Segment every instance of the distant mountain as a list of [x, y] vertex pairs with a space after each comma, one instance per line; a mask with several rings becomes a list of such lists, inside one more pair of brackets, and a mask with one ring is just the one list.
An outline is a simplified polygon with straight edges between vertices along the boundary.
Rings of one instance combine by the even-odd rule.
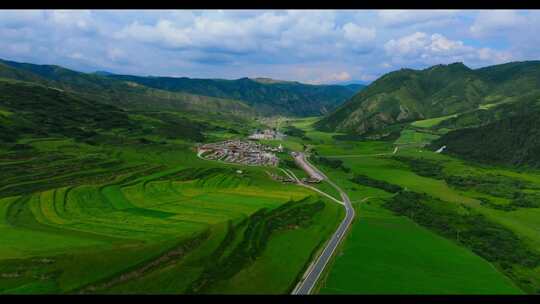
[[0, 110], [2, 114], [0, 118], [0, 142], [14, 142], [25, 134], [34, 137], [61, 136], [76, 138], [81, 138], [93, 136], [97, 130], [119, 128], [129, 129], [133, 127], [133, 123], [129, 119], [127, 113], [116, 107], [104, 104], [54, 88], [34, 83], [14, 80], [0, 79]]
[[386, 74], [378, 79], [335, 110], [327, 115], [316, 124], [318, 129], [363, 134], [383, 129], [390, 126], [422, 119], [431, 118], [470, 111], [478, 109], [480, 105], [496, 104], [521, 99], [524, 95], [540, 92], [540, 61], [527, 61], [503, 64], [474, 70], [469, 68], [462, 63], [455, 63], [447, 65], [437, 65], [423, 70], [403, 69]]
[[524, 166], [540, 168], [540, 109], [537, 105], [517, 115], [499, 120], [477, 128], [468, 128], [452, 131], [439, 138], [431, 144], [431, 149], [437, 149], [443, 146], [446, 146], [444, 153], [449, 153], [467, 159], [485, 163], [513, 165], [514, 166]]
[[74, 93], [95, 100], [129, 110], [167, 110], [192, 112], [228, 114], [246, 116], [253, 116], [257, 112], [245, 103], [237, 100], [225, 99], [202, 95], [192, 94], [184, 92], [173, 92], [151, 88], [135, 83], [107, 77], [93, 73], [84, 73], [71, 70], [55, 65], [39, 65], [0, 60], [0, 78], [6, 78], [36, 83]]
[[275, 80], [267, 78], [243, 78], [235, 80], [178, 78], [174, 77], [144, 77], [125, 75], [109, 75], [108, 78], [132, 82], [153, 88], [175, 92], [184, 92], [221, 98], [232, 99], [244, 101], [261, 113], [268, 115], [279, 114], [299, 116], [306, 116], [319, 115], [332, 110], [352, 96], [357, 92], [355, 87], [347, 87], [336, 85], [310, 85], [297, 82]]
[[349, 84], [343, 85], [343, 86], [353, 91], [358, 92], [363, 89], [367, 87], [368, 86], [364, 84], [352, 83], [353, 84]]
[[262, 84], [267, 84], [284, 83], [297, 83], [299, 82], [292, 81], [278, 80], [270, 78], [260, 77], [256, 78], [249, 78], [251, 79]]
[[[239, 107], [238, 103], [244, 103], [250, 108], [262, 115], [272, 115], [279, 114], [295, 116], [305, 116], [320, 115], [332, 110], [355, 94], [358, 90], [358, 86], [320, 85], [310, 85], [292, 81], [275, 80], [268, 78], [243, 78], [235, 80], [213, 79], [195, 79], [187, 78], [121, 75], [100, 71], [92, 73], [84, 73], [71, 70], [55, 65], [40, 65], [0, 60], [1, 65], [18, 70], [11, 71], [7, 78], [24, 80], [20, 77], [41, 77], [40, 81], [44, 80], [63, 89], [72, 90], [89, 94], [97, 94], [109, 101], [114, 94], [113, 100], [118, 105], [124, 107], [136, 106], [150, 107], [154, 106], [161, 107], [162, 102], [148, 101], [147, 105], [142, 104], [139, 98], [133, 103], [126, 99], [124, 93], [142, 93], [154, 96], [172, 96], [177, 99], [197, 100], [202, 103], [210, 98], [214, 101], [229, 101], [237, 111]], [[22, 76], [17, 74], [22, 71], [30, 72]]]
[[97, 71], [92, 73], [96, 75], [105, 76], [113, 75], [115, 74], [110, 72], [104, 71]]

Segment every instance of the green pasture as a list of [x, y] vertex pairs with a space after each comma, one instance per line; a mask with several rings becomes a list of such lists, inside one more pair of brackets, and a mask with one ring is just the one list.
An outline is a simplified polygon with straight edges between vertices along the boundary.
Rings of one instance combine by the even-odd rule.
[[401, 132], [400, 137], [393, 143], [397, 145], [412, 144], [426, 144], [438, 138], [439, 138], [439, 136], [432, 134], [418, 131], [410, 129], [406, 129]]
[[453, 118], [458, 116], [458, 114], [451, 114], [453, 115], [448, 115], [439, 117], [421, 120], [416, 121], [410, 124], [412, 125], [412, 126], [420, 128], [430, 128], [434, 126], [435, 126], [441, 122], [450, 118]]
[[[9, 173], [0, 186], [0, 229], [3, 236], [0, 254], [0, 293], [29, 293], [114, 292], [182, 293], [200, 274], [228, 230], [227, 223], [237, 225], [261, 209], [272, 210], [288, 202], [319, 196], [313, 191], [293, 185], [285, 185], [270, 179], [264, 171], [276, 169], [230, 165], [197, 159], [193, 145], [174, 139], [165, 144], [127, 144], [119, 146], [113, 144], [93, 145], [60, 138], [42, 138], [38, 139], [25, 139], [20, 142], [32, 147], [24, 158], [12, 159], [0, 159], [0, 163]], [[336, 204], [324, 198], [325, 208], [323, 213], [317, 214], [309, 227], [273, 234], [267, 247], [269, 252], [280, 251], [281, 242], [301, 237], [305, 232], [313, 236], [296, 242], [295, 251], [298, 255], [286, 281], [275, 281], [267, 287], [274, 293], [285, 293], [309, 260], [309, 256], [332, 231], [342, 215]], [[127, 281], [116, 281], [124, 274], [140, 268], [164, 255], [186, 241], [209, 232], [202, 243], [190, 251], [181, 259], [161, 265]], [[275, 275], [264, 261], [273, 263], [264, 250], [258, 264], [249, 267], [262, 268], [256, 271], [261, 279], [274, 280]], [[214, 171], [200, 177], [191, 177], [179, 173], [191, 168]], [[225, 138], [227, 132], [215, 131], [212, 136]], [[235, 245], [243, 239], [239, 233]], [[236, 173], [236, 168], [242, 168], [243, 174]], [[243, 275], [237, 274], [237, 278], [242, 281]]]
[[518, 294], [522, 293], [513, 283], [495, 270], [489, 263], [465, 249], [417, 225], [409, 219], [397, 216], [377, 205], [376, 199], [369, 204], [365, 202], [357, 205], [358, 219], [333, 264], [332, 269], [325, 281], [321, 283], [320, 294]]

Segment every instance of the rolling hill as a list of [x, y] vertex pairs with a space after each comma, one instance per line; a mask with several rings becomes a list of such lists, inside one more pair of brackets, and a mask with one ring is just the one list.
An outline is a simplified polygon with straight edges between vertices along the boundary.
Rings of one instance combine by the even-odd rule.
[[264, 114], [281, 114], [299, 116], [310, 116], [323, 114], [333, 109], [338, 105], [344, 102], [358, 91], [358, 86], [322, 85], [310, 85], [297, 82], [275, 80], [267, 78], [243, 78], [235, 80], [213, 79], [201, 79], [166, 77], [144, 77], [125, 75], [109, 75], [106, 77], [140, 84], [148, 87], [175, 92], [182, 92], [228, 99], [242, 100]]
[[[220, 127], [181, 115], [175, 112], [129, 112], [115, 106], [99, 102], [86, 96], [34, 83], [0, 78], [0, 146], [12, 146], [22, 139], [27, 138], [67, 138], [90, 144], [122, 143], [128, 141], [140, 140], [151, 142], [146, 138], [171, 139], [180, 139], [188, 141], [201, 141], [205, 139], [203, 132], [216, 129]], [[209, 114], [207, 120], [213, 119], [218, 124], [227, 125], [217, 117], [213, 117]]]
[[465, 159], [486, 163], [538, 168], [540, 167], [540, 113], [539, 109], [529, 108], [529, 113], [512, 116], [475, 128], [467, 128], [451, 131], [433, 142], [430, 146], [435, 149], [444, 145], [446, 146], [445, 153], [453, 154]]
[[250, 115], [258, 114], [265, 115], [275, 115], [308, 116], [324, 114], [344, 102], [363, 87], [356, 85], [311, 85], [288, 81], [275, 80], [267, 78], [243, 78], [236, 80], [212, 79], [198, 79], [167, 77], [145, 77], [126, 75], [118, 75], [107, 72], [85, 73], [75, 71], [55, 65], [40, 65], [0, 60], [0, 77], [36, 82], [88, 95], [97, 96], [105, 102], [128, 109], [149, 109], [149, 108], [186, 111], [215, 112], [227, 112]]
[[200, 114], [216, 113], [224, 115], [242, 116], [243, 117], [256, 115], [256, 111], [243, 102], [236, 100], [219, 98], [182, 92], [171, 92], [147, 87], [135, 83], [112, 79], [96, 74], [81, 73], [58, 66], [50, 65], [39, 65], [0, 60], [0, 78], [4, 78], [36, 83], [74, 93], [95, 100], [128, 110], [163, 111], [163, 110], [202, 113]]
[[455, 63], [447, 65], [438, 65], [422, 70], [404, 69], [386, 74], [358, 93], [345, 103], [319, 121], [316, 126], [321, 130], [363, 134], [383, 129], [389, 126], [430, 118], [438, 117], [475, 110], [484, 105], [500, 104], [515, 101], [528, 101], [533, 96], [540, 92], [540, 61], [526, 61], [524, 62], [515, 62], [478, 69], [470, 69], [462, 63]]

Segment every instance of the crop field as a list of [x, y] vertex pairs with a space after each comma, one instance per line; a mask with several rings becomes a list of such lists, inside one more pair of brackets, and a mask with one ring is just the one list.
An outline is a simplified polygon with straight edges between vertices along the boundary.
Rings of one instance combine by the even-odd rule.
[[[16, 152], [2, 151], [0, 166], [3, 175], [0, 184], [0, 232], [3, 236], [0, 251], [0, 294], [61, 293], [222, 293], [229, 281], [249, 281], [255, 275], [268, 293], [286, 293], [291, 289], [313, 254], [333, 231], [343, 216], [342, 210], [334, 203], [305, 188], [272, 181], [262, 168], [225, 165], [198, 159], [190, 144], [181, 140], [170, 139], [167, 144], [127, 142], [123, 145], [91, 145], [63, 138], [21, 139], [26, 150]], [[275, 253], [285, 254], [289, 249], [295, 251], [285, 276], [279, 276], [273, 271], [283, 261]], [[208, 134], [210, 139], [233, 136], [234, 132], [218, 130]], [[251, 289], [234, 284], [226, 288], [231, 293], [251, 292]], [[212, 274], [228, 266], [227, 274], [223, 276]]]
[[[65, 293], [178, 293], [199, 294], [248, 293], [281, 294], [290, 292], [315, 254], [334, 231], [344, 215], [342, 207], [308, 189], [271, 180], [267, 172], [283, 174], [278, 168], [247, 167], [197, 159], [193, 142], [180, 138], [117, 136], [114, 129], [104, 135], [101, 144], [59, 137], [23, 138], [11, 149], [0, 147], [0, 232], [3, 236], [0, 251], [0, 294]], [[437, 137], [417, 129], [405, 129], [397, 141], [376, 141], [317, 131], [312, 126], [314, 118], [282, 119], [281, 126], [292, 134], [283, 141], [268, 141], [272, 145], [283, 144], [288, 151], [311, 150], [311, 160], [349, 195], [358, 213], [350, 234], [317, 287], [321, 293], [495, 294], [533, 292], [540, 290], [540, 208], [535, 204], [540, 193], [540, 174], [535, 171], [476, 165], [420, 146]], [[250, 125], [240, 128], [232, 123], [221, 128], [208, 128], [204, 133], [204, 141], [244, 137]], [[282, 154], [280, 164], [302, 178], [306, 174], [296, 167], [290, 155]], [[338, 193], [324, 181], [316, 187], [338, 198]], [[399, 142], [415, 144], [399, 146], [398, 153], [392, 153]], [[147, 116], [140, 116], [149, 125], [155, 122]]]
[[[456, 293], [479, 294], [536, 292], [540, 287], [540, 268], [536, 260], [524, 263], [514, 259], [515, 252], [492, 254], [481, 248], [472, 240], [465, 245], [456, 240], [435, 223], [417, 223], [413, 213], [403, 216], [389, 211], [385, 203], [393, 198], [395, 194], [353, 182], [353, 176], [361, 174], [371, 179], [399, 186], [406, 192], [423, 193], [441, 202], [431, 206], [454, 212], [463, 217], [480, 215], [485, 217], [488, 225], [492, 225], [510, 238], [516, 238], [516, 246], [534, 256], [534, 252], [540, 253], [539, 240], [540, 233], [538, 208], [524, 207], [523, 202], [509, 210], [494, 204], [510, 205], [515, 191], [503, 185], [510, 183], [524, 184], [517, 190], [522, 192], [523, 197], [532, 199], [540, 186], [539, 173], [534, 171], [518, 171], [497, 167], [475, 165], [443, 154], [439, 154], [413, 145], [400, 147], [395, 155], [390, 154], [393, 148], [392, 143], [377, 141], [345, 141], [324, 145], [313, 144], [313, 148], [322, 156], [342, 161], [342, 166], [351, 171], [325, 166], [320, 167], [329, 177], [346, 191], [358, 210], [357, 217], [350, 235], [320, 288], [321, 293]], [[398, 257], [390, 258], [398, 251], [412, 263], [406, 266]], [[311, 135], [310, 128], [305, 125], [296, 124], [305, 129], [307, 137]], [[503, 239], [496, 241], [499, 236], [493, 235], [493, 242], [507, 242]], [[485, 228], [471, 227], [471, 232]], [[388, 154], [365, 153], [370, 151]], [[475, 182], [466, 182], [472, 178]], [[445, 277], [442, 273], [451, 274]], [[347, 146], [347, 150], [339, 146]]]

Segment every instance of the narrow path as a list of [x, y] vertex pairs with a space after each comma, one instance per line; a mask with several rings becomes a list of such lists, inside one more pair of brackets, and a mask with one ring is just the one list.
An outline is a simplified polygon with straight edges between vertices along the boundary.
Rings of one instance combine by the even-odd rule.
[[303, 168], [309, 168], [308, 173], [315, 173], [320, 176], [338, 191], [341, 195], [342, 201], [339, 201], [327, 194], [314, 187], [299, 182], [299, 184], [312, 189], [329, 197], [340, 204], [344, 205], [346, 214], [345, 217], [335, 232], [327, 243], [321, 254], [311, 263], [300, 281], [292, 292], [293, 295], [302, 294], [310, 294], [312, 290], [315, 286], [318, 280], [336, 249], [341, 242], [346, 232], [354, 219], [355, 213], [349, 198], [345, 192], [334, 183], [323, 173], [311, 164], [306, 158], [304, 154], [300, 152], [294, 157], [301, 163]]

